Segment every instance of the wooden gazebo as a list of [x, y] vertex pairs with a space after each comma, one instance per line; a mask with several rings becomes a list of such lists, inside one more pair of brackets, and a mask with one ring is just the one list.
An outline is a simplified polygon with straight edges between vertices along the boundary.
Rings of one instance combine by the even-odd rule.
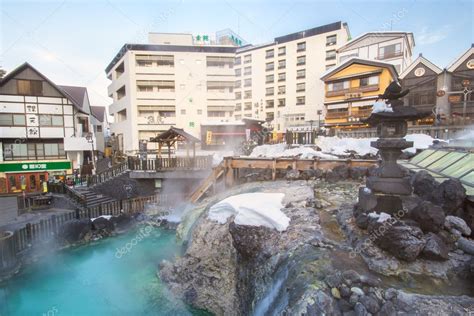
[[163, 145], [166, 145], [168, 149], [168, 158], [171, 159], [171, 147], [175, 145], [177, 142], [181, 142], [185, 143], [186, 147], [186, 152], [187, 158], [190, 158], [189, 154], [189, 150], [192, 145], [193, 153], [192, 159], [195, 160], [196, 152], [196, 143], [200, 143], [200, 139], [199, 139], [179, 128], [174, 127], [170, 127], [171, 128], [158, 136], [154, 137], [155, 138], [150, 138], [150, 142], [158, 142], [158, 157], [162, 158], [162, 149]]

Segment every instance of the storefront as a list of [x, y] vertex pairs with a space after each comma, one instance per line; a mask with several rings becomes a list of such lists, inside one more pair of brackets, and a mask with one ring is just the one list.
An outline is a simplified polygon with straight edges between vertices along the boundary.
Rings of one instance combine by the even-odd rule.
[[27, 192], [42, 192], [43, 188], [43, 183], [53, 176], [63, 176], [71, 173], [71, 165], [70, 161], [42, 161], [40, 162], [30, 162], [0, 163], [0, 193], [20, 193], [24, 191]]

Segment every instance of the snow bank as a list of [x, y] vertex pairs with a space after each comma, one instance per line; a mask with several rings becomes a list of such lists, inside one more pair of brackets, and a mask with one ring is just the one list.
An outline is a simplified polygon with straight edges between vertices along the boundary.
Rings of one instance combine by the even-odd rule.
[[393, 112], [393, 111], [392, 107], [387, 105], [384, 101], [379, 101], [374, 103], [372, 109], [372, 113], [387, 112]]
[[339, 156], [349, 156], [353, 151], [359, 155], [364, 155], [369, 154], [376, 155], [378, 150], [370, 146], [370, 142], [378, 139], [376, 138], [360, 138], [362, 139], [354, 138], [325, 137], [318, 137], [315, 142], [318, 147], [321, 148], [322, 152], [331, 154]]
[[299, 157], [303, 159], [310, 159], [316, 157], [327, 159], [337, 159], [337, 157], [329, 154], [325, 154], [319, 151], [317, 151], [309, 147], [302, 146], [288, 149], [286, 144], [277, 144], [273, 145], [263, 145], [255, 147], [249, 157], [265, 157], [270, 158], [293, 157]]
[[430, 136], [425, 134], [411, 134], [404, 137], [408, 141], [412, 141], [414, 142], [414, 146], [410, 148], [404, 150], [404, 152], [409, 152], [407, 153], [415, 154], [417, 149], [426, 149], [433, 144], [434, 139]]
[[281, 231], [285, 231], [289, 224], [290, 220], [281, 210], [283, 207], [282, 201], [284, 197], [284, 193], [247, 193], [229, 197], [212, 206], [209, 211], [208, 218], [221, 224], [225, 224], [230, 216], [235, 215], [234, 222], [239, 225], [254, 226], [263, 226]]

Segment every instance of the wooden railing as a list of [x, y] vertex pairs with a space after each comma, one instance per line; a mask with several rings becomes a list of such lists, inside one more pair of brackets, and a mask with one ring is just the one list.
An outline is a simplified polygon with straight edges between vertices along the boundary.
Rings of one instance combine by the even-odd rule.
[[128, 162], [128, 167], [130, 170], [157, 171], [169, 169], [173, 170], [176, 169], [184, 169], [203, 170], [212, 168], [212, 156], [197, 156], [194, 158], [178, 157], [164, 158], [160, 158], [144, 160], [140, 160], [135, 158], [130, 158]]
[[106, 181], [119, 175], [127, 170], [128, 170], [128, 165], [129, 165], [128, 161], [125, 161], [121, 163], [95, 175], [91, 176], [88, 180], [87, 185], [90, 186], [100, 183], [102, 183]]
[[167, 205], [172, 198], [175, 201], [184, 200], [174, 196], [160, 195], [152, 195], [154, 196], [141, 197], [125, 200], [109, 202], [97, 206], [84, 208], [65, 213], [51, 215], [48, 219], [43, 219], [38, 222], [32, 223], [28, 223], [22, 228], [16, 230], [14, 234], [14, 250], [16, 255], [27, 249], [37, 244], [44, 243], [50, 241], [57, 236], [62, 225], [66, 222], [75, 219], [89, 219], [98, 217], [104, 215], [108, 215], [117, 216], [121, 214], [126, 214], [131, 215], [143, 211], [146, 203], [157, 203], [161, 205]]

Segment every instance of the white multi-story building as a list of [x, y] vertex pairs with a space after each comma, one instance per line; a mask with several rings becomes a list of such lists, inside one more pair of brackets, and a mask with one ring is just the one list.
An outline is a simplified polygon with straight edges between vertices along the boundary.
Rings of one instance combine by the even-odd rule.
[[268, 121], [273, 127], [274, 131], [281, 132], [288, 130], [294, 130], [309, 129], [311, 125], [317, 126], [319, 120], [324, 118], [319, 111], [324, 110], [324, 83], [319, 79], [326, 70], [336, 65], [337, 59], [337, 49], [349, 40], [350, 34], [346, 23], [337, 22], [299, 32], [275, 38], [273, 42], [257, 46], [248, 45], [238, 49], [236, 55], [235, 72], [236, 76], [235, 95], [236, 108], [234, 114], [235, 119], [250, 118], [255, 118]]
[[29, 192], [42, 191], [42, 182], [47, 180], [48, 176], [70, 174], [75, 169], [91, 162], [93, 156], [92, 152], [95, 145], [95, 138], [90, 117], [90, 107], [86, 87], [58, 86], [30, 65], [25, 63], [6, 75], [0, 82], [0, 193], [25, 191]]
[[413, 33], [407, 32], [391, 31], [389, 32], [371, 32], [365, 33], [353, 39], [346, 43], [337, 50], [338, 58], [338, 62], [340, 63], [352, 57], [356, 57], [360, 59], [375, 60], [386, 62], [394, 65], [399, 75], [412, 63], [413, 50], [415, 45]]
[[[139, 148], [140, 141], [147, 141], [173, 126], [185, 129], [196, 137], [200, 136], [200, 123], [209, 119], [220, 120], [232, 120], [235, 105], [234, 98], [234, 86], [235, 82], [234, 65], [235, 51], [242, 41], [230, 31], [218, 33], [215, 37], [205, 35], [149, 33], [149, 44], [125, 44], [106, 69], [107, 76], [112, 81], [108, 88], [108, 94], [114, 101], [108, 108], [115, 121], [111, 124], [111, 132], [117, 139], [119, 149], [127, 154], [134, 154]], [[148, 149], [154, 149], [154, 144], [150, 143]]]

